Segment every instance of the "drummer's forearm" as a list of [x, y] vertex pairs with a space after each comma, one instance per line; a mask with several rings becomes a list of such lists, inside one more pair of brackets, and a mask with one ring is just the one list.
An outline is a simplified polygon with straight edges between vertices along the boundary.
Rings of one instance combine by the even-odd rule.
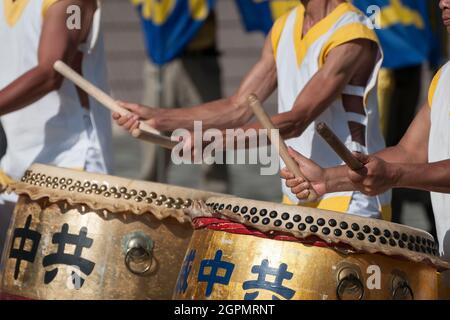
[[[348, 172], [349, 168], [343, 165], [343, 166], [328, 168], [325, 171], [327, 187], [327, 192], [340, 192], [353, 191], [358, 189], [351, 181], [348, 177]], [[410, 161], [410, 154], [401, 145], [397, 145], [397, 146], [384, 149], [372, 155], [382, 159], [387, 162], [392, 166], [398, 163], [405, 163]]]
[[348, 166], [341, 166], [333, 167], [325, 169], [325, 173], [326, 191], [327, 193], [340, 192], [352, 191], [356, 190], [354, 185], [348, 177], [347, 173], [348, 171]]
[[[398, 169], [399, 163], [414, 163], [419, 165], [425, 161], [426, 157], [413, 154], [406, 147], [405, 149], [401, 144], [381, 150], [373, 155], [387, 162], [389, 165], [392, 171], [400, 172], [400, 169]], [[348, 177], [348, 171], [349, 169], [346, 165], [337, 167], [326, 169], [327, 192], [341, 192], [358, 190], [358, 187], [354, 185]], [[404, 175], [406, 178], [404, 182], [398, 181], [404, 185], [402, 186], [397, 186], [406, 188], [414, 186], [408, 186], [409, 181], [406, 180], [414, 175]], [[410, 169], [406, 164], [403, 168]], [[423, 187], [418, 189], [425, 189]]]
[[[391, 171], [396, 173], [396, 181], [392, 188], [409, 188], [441, 193], [450, 193], [450, 160], [446, 160], [440, 162], [425, 164], [397, 163], [390, 163]], [[357, 189], [347, 176], [348, 167], [344, 166], [336, 167], [325, 169], [326, 193], [337, 192], [353, 191]]]
[[[228, 150], [231, 146], [230, 141], [234, 141], [235, 148], [244, 148], [265, 147], [272, 144], [270, 139], [278, 139], [278, 136], [266, 136], [271, 134], [258, 122], [253, 122], [243, 126], [229, 130], [222, 130], [224, 142], [228, 141]], [[274, 131], [283, 139], [287, 139], [301, 135], [306, 126], [301, 120], [295, 121], [291, 112], [287, 112], [271, 117], [272, 122], [277, 129]]]
[[222, 150], [240, 150], [245, 149], [265, 147], [271, 145], [270, 138], [269, 140], [265, 132], [259, 130], [261, 125], [255, 123], [248, 126], [226, 129], [221, 130], [222, 146]]
[[[300, 136], [311, 122], [313, 119], [307, 116], [302, 116], [296, 111], [291, 111], [277, 114], [271, 117], [271, 120], [275, 128], [277, 128], [276, 131], [279, 135], [284, 140]], [[255, 130], [261, 134], [266, 133], [261, 129], [266, 129], [258, 122], [254, 122], [246, 125], [241, 128], [244, 132], [248, 132], [250, 130]]]
[[408, 150], [407, 150], [400, 145], [398, 145], [393, 147], [389, 147], [378, 152], [372, 155], [382, 159], [387, 162], [392, 163], [405, 163], [409, 162], [414, 161], [413, 155], [408, 152]]
[[[223, 149], [246, 149], [258, 147], [265, 147], [271, 144], [270, 137], [266, 137], [268, 133], [259, 122], [254, 122], [246, 124], [252, 116], [252, 112], [250, 108], [246, 107], [244, 111], [236, 107], [230, 110], [239, 110], [238, 112], [229, 111], [224, 115], [215, 115], [216, 120], [211, 122], [212, 116], [207, 122], [202, 121], [202, 130], [214, 128], [218, 128], [217, 123], [226, 123], [220, 128], [222, 135]], [[271, 119], [277, 128], [276, 132], [284, 138], [300, 135], [304, 128], [301, 124], [303, 122], [293, 120], [292, 112], [287, 112], [272, 117]], [[187, 117], [187, 113], [185, 118], [175, 111], [175, 113], [180, 120], [180, 125], [183, 121], [184, 126], [188, 122]], [[169, 122], [173, 125], [177, 121], [172, 118]], [[167, 131], [171, 130], [164, 130], [157, 126], [157, 130]], [[212, 126], [213, 123], [217, 125]], [[206, 115], [202, 115], [206, 118]]]
[[47, 68], [38, 66], [27, 72], [2, 90], [0, 92], [0, 116], [19, 110], [35, 102], [43, 97], [50, 92], [58, 88], [62, 82], [62, 78], [50, 67]]
[[194, 123], [199, 121], [203, 130], [214, 128], [218, 129], [233, 128], [241, 126], [250, 120], [252, 115], [251, 110], [233, 98], [226, 98], [188, 108], [180, 108], [166, 109], [150, 120], [150, 125], [161, 131], [173, 131], [177, 129], [186, 129], [191, 131], [195, 129]]
[[392, 164], [392, 165], [397, 173], [397, 181], [394, 187], [401, 188], [409, 188], [422, 190], [441, 193], [450, 193], [450, 160], [447, 160], [438, 162], [425, 164], [413, 164], [409, 163], [405, 164]]
[[[277, 136], [267, 138], [267, 134], [271, 134], [265, 130], [259, 122], [253, 122], [237, 127], [230, 127], [222, 130], [224, 149], [236, 148], [234, 149], [261, 147], [265, 147], [272, 144], [269, 138], [273, 138], [277, 139]], [[284, 140], [300, 136], [313, 119], [306, 115], [300, 116], [298, 111], [291, 111], [278, 114], [271, 117], [271, 121], [276, 129], [276, 133]], [[243, 120], [248, 120], [252, 115], [245, 115], [249, 117]]]

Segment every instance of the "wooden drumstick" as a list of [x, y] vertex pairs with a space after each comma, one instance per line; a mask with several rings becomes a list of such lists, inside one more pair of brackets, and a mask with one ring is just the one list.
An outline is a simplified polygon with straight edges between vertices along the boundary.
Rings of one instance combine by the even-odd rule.
[[[271, 139], [271, 131], [276, 129], [274, 125], [268, 115], [263, 108], [261, 104], [256, 95], [252, 94], [248, 98], [248, 102], [254, 113], [257, 118], [263, 127], [268, 130], [268, 138]], [[289, 170], [293, 173], [296, 178], [303, 178], [306, 182], [310, 182], [305, 177], [301, 171], [298, 165], [293, 158], [289, 155], [288, 148], [286, 144], [279, 134], [279, 153], [284, 162]], [[314, 189], [310, 188], [309, 191], [308, 201], [312, 201], [318, 198]]]
[[135, 138], [152, 143], [156, 144], [167, 149], [173, 149], [178, 143], [175, 141], [173, 141], [164, 136], [160, 135], [156, 135], [151, 133], [149, 133], [138, 128], [139, 129], [134, 129], [132, 132], [132, 136]]
[[341, 141], [329, 127], [325, 123], [321, 122], [321, 123], [317, 124], [316, 129], [317, 131], [322, 137], [330, 146], [341, 159], [346, 163], [348, 167], [354, 171], [361, 170], [365, 165], [359, 161]]
[[[88, 81], [62, 61], [56, 61], [54, 65], [54, 69], [66, 78], [72, 81], [77, 86], [99, 102], [101, 104], [113, 112], [116, 112], [123, 116], [130, 114], [130, 112], [122, 107], [109, 95]], [[166, 148], [173, 142], [169, 138], [161, 135], [160, 132], [150, 126], [144, 122], [140, 121], [139, 126], [140, 131], [145, 132], [145, 138], [142, 140], [161, 145]], [[139, 134], [139, 138], [143, 137], [143, 135]]]

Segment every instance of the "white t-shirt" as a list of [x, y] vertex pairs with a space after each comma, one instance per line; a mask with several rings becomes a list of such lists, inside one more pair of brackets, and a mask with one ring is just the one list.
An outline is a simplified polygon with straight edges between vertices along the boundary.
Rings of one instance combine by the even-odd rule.
[[[450, 80], [450, 63], [447, 63], [438, 73], [434, 78], [430, 87], [429, 94], [429, 104], [431, 107], [431, 126], [429, 140], [429, 162], [437, 162], [450, 159], [450, 92], [449, 88]], [[445, 260], [450, 262], [450, 194], [436, 193], [432, 191], [431, 195], [436, 224], [437, 235], [440, 248], [440, 253]]]
[[[352, 151], [368, 153], [374, 153], [384, 148], [385, 144], [379, 126], [379, 121], [377, 95], [377, 75], [383, 59], [380, 45], [374, 32], [371, 28], [371, 21], [351, 4], [346, 2], [340, 5], [326, 17], [313, 26], [302, 39], [302, 32], [305, 9], [302, 4], [276, 21], [272, 30], [272, 44], [276, 60], [278, 76], [278, 112], [282, 113], [291, 111], [298, 96], [323, 65], [329, 52], [334, 48], [344, 43], [357, 39], [368, 39], [378, 44], [379, 50], [379, 58], [370, 79], [365, 87], [357, 87], [347, 86], [342, 93], [364, 97], [365, 105], [365, 116], [351, 112], [346, 112], [341, 97], [332, 102], [330, 106], [310, 124], [301, 136], [290, 139], [286, 141], [288, 145], [325, 168], [341, 165], [342, 161], [316, 132], [315, 128], [317, 123], [324, 121]], [[318, 208], [343, 212], [379, 219], [381, 210], [390, 205], [390, 193], [377, 197], [370, 197], [358, 192], [340, 192], [325, 195], [318, 204], [313, 205]], [[366, 128], [365, 141], [363, 145], [353, 140], [349, 127], [349, 122], [361, 123]], [[283, 193], [293, 204], [298, 201], [295, 195], [282, 183]]]

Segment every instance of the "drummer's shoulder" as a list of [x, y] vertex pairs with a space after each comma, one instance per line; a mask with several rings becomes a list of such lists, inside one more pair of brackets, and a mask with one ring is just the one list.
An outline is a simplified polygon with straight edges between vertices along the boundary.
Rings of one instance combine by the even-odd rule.
[[42, 16], [45, 18], [50, 9], [51, 8], [57, 3], [62, 1], [64, 0], [42, 0]]
[[68, 11], [68, 6], [76, 5], [77, 7], [81, 9], [85, 6], [97, 6], [97, 0], [41, 0], [42, 2], [42, 15], [44, 18], [49, 11], [49, 10], [55, 8], [56, 10], [55, 4], [61, 4], [63, 9], [66, 13], [70, 11], [69, 9]]

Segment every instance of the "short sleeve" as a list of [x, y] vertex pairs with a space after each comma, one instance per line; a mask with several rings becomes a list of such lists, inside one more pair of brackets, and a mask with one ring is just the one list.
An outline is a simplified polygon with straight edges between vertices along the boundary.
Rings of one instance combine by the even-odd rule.
[[278, 49], [278, 46], [281, 36], [282, 33], [290, 12], [288, 12], [276, 20], [272, 28], [271, 33], [271, 40], [273, 50], [275, 57]]
[[326, 58], [331, 50], [343, 44], [354, 40], [361, 39], [367, 39], [379, 44], [379, 40], [374, 31], [365, 25], [361, 23], [351, 23], [338, 28], [325, 44], [322, 49], [319, 60], [320, 65], [324, 64]]

